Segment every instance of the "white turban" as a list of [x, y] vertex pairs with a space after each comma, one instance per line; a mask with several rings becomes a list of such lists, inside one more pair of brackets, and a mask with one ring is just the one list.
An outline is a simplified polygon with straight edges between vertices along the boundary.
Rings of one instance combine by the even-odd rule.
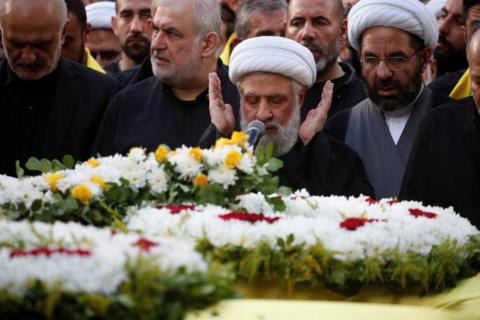
[[360, 38], [363, 32], [370, 27], [379, 26], [384, 26], [397, 28], [415, 35], [424, 40], [425, 45], [434, 48], [438, 38], [438, 28], [435, 16], [423, 3], [418, 0], [362, 0], [353, 6], [348, 16], [348, 37], [351, 45], [355, 50], [360, 51]]
[[85, 7], [87, 16], [87, 22], [91, 24], [92, 29], [112, 29], [112, 25], [111, 21], [113, 16], [116, 16], [115, 6], [115, 2], [109, 1], [101, 1], [90, 4]]
[[255, 72], [267, 72], [280, 74], [293, 79], [305, 86], [309, 87], [313, 85], [316, 79], [316, 65], [312, 53], [306, 48], [300, 44], [292, 40], [286, 38], [270, 36], [263, 36], [245, 40], [235, 47], [230, 57], [229, 70], [229, 77], [234, 84], [244, 75]]
[[442, 9], [445, 5], [447, 0], [430, 0], [430, 1], [426, 3], [427, 8], [434, 14], [437, 19], [441, 16]]

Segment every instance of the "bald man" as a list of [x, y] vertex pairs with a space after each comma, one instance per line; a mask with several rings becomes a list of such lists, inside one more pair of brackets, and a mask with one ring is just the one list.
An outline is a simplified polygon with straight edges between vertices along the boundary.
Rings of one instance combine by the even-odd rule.
[[431, 112], [425, 119], [419, 129], [410, 160], [405, 175], [400, 196], [404, 200], [420, 200], [427, 204], [446, 207], [453, 206], [456, 212], [469, 219], [475, 226], [480, 227], [480, 90], [480, 32], [476, 31], [470, 40], [467, 49], [467, 58], [469, 63], [471, 79], [471, 88], [473, 96], [457, 102], [451, 102]]
[[0, 27], [6, 58], [0, 62], [0, 148], [2, 152], [0, 158], [0, 174], [16, 175], [15, 164], [17, 160], [23, 165], [29, 157], [34, 156], [38, 158], [60, 159], [66, 154], [70, 154], [77, 160], [85, 160], [89, 157], [98, 126], [109, 99], [116, 92], [116, 82], [108, 77], [69, 60], [61, 58], [61, 52], [67, 16], [67, 8], [64, 0], [2, 0], [0, 4]]

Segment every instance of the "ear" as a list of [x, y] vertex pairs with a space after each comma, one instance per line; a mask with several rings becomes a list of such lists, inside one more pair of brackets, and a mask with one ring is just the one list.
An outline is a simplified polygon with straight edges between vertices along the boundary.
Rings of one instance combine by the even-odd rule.
[[466, 29], [465, 25], [462, 25], [461, 28], [464, 38], [466, 44], [468, 41], [466, 30]]
[[118, 21], [116, 16], [112, 16], [111, 20], [112, 28], [113, 31], [116, 36], [118, 37], [117, 29], [118, 25]]
[[67, 18], [67, 19], [63, 27], [61, 34], [61, 40], [62, 46], [65, 42], [65, 37], [66, 35], [67, 27], [71, 22], [70, 18]]
[[347, 19], [343, 19], [340, 26], [340, 39], [346, 43], [348, 43], [347, 40], [347, 28], [348, 26]]
[[305, 98], [307, 90], [307, 87], [303, 87], [299, 92], [298, 95], [299, 95], [298, 97], [299, 107], [303, 106], [303, 105]]
[[423, 50], [422, 54], [423, 66], [423, 72], [425, 72], [426, 67], [431, 63], [432, 57], [432, 49], [431, 47], [427, 47]]
[[90, 33], [92, 29], [91, 25], [90, 23], [86, 23], [83, 31], [82, 37], [84, 42], [88, 41], [87, 40], [87, 38]]
[[203, 37], [202, 42], [202, 52], [201, 56], [204, 58], [211, 56], [216, 54], [219, 44], [220, 39], [218, 35], [214, 32], [209, 32]]

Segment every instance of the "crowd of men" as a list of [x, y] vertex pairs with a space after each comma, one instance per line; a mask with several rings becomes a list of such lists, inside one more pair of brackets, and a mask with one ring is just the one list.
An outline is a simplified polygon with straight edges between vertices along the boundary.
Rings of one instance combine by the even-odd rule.
[[283, 160], [284, 166], [278, 173], [281, 183], [294, 189], [304, 188], [315, 195], [369, 195], [376, 198], [395, 197], [405, 200], [419, 200], [432, 205], [450, 206], [480, 227], [480, 41], [480, 0], [433, 0], [428, 4], [418, 0], [129, 0], [103, 1], [62, 0], [0, 0], [0, 27], [2, 52], [0, 56], [0, 174], [15, 175], [18, 164], [22, 165], [31, 157], [57, 159], [68, 153], [80, 161], [99, 155], [126, 154], [131, 147], [141, 146], [152, 151], [162, 143], [174, 148], [184, 145], [209, 147], [218, 137], [228, 136], [235, 130], [246, 130], [250, 121], [259, 120], [265, 124], [265, 132], [258, 144], [273, 143], [275, 156]]

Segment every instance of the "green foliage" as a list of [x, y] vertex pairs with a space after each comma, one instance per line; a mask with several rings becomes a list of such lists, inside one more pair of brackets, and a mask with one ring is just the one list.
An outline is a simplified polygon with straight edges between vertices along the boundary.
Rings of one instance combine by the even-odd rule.
[[362, 287], [372, 285], [381, 287], [393, 292], [406, 293], [415, 293], [421, 295], [432, 292], [438, 292], [446, 288], [454, 286], [458, 279], [474, 275], [479, 270], [480, 252], [480, 236], [473, 236], [465, 246], [458, 248], [454, 242], [447, 241], [438, 246], [433, 247], [430, 253], [426, 256], [415, 253], [400, 253], [398, 249], [392, 250], [361, 260], [352, 261], [344, 258], [338, 253], [325, 249], [320, 243], [314, 246], [308, 247], [301, 243], [294, 243], [294, 236], [290, 235], [286, 238], [277, 238], [277, 247], [273, 250], [268, 242], [261, 243], [254, 248], [247, 248], [230, 245], [219, 248], [214, 247], [206, 240], [198, 241], [197, 250], [214, 263], [232, 265], [239, 277], [250, 279], [261, 279], [282, 282], [290, 291], [297, 287], [315, 287], [322, 283], [328, 288], [345, 295], [352, 295], [358, 292]]
[[[34, 157], [30, 157], [26, 163], [25, 166], [27, 169], [33, 172], [45, 173], [58, 171], [68, 169], [73, 169], [75, 162], [72, 156], [66, 155], [62, 158], [62, 162], [56, 159], [52, 160], [52, 161], [45, 159], [40, 160]], [[23, 176], [23, 170], [17, 165], [17, 171], [21, 170]]]
[[182, 268], [173, 273], [163, 273], [147, 259], [139, 259], [128, 266], [129, 280], [121, 284], [114, 294], [110, 295], [94, 293], [75, 293], [62, 290], [61, 285], [53, 288], [48, 288], [40, 281], [32, 281], [28, 287], [26, 295], [22, 297], [17, 296], [5, 289], [0, 290], [0, 313], [5, 320], [14, 319], [139, 319], [164, 319], [171, 320], [182, 319], [187, 311], [204, 308], [223, 299], [235, 297], [232, 290], [234, 278], [233, 273], [224, 268], [212, 270], [205, 274], [198, 272], [191, 273]]

